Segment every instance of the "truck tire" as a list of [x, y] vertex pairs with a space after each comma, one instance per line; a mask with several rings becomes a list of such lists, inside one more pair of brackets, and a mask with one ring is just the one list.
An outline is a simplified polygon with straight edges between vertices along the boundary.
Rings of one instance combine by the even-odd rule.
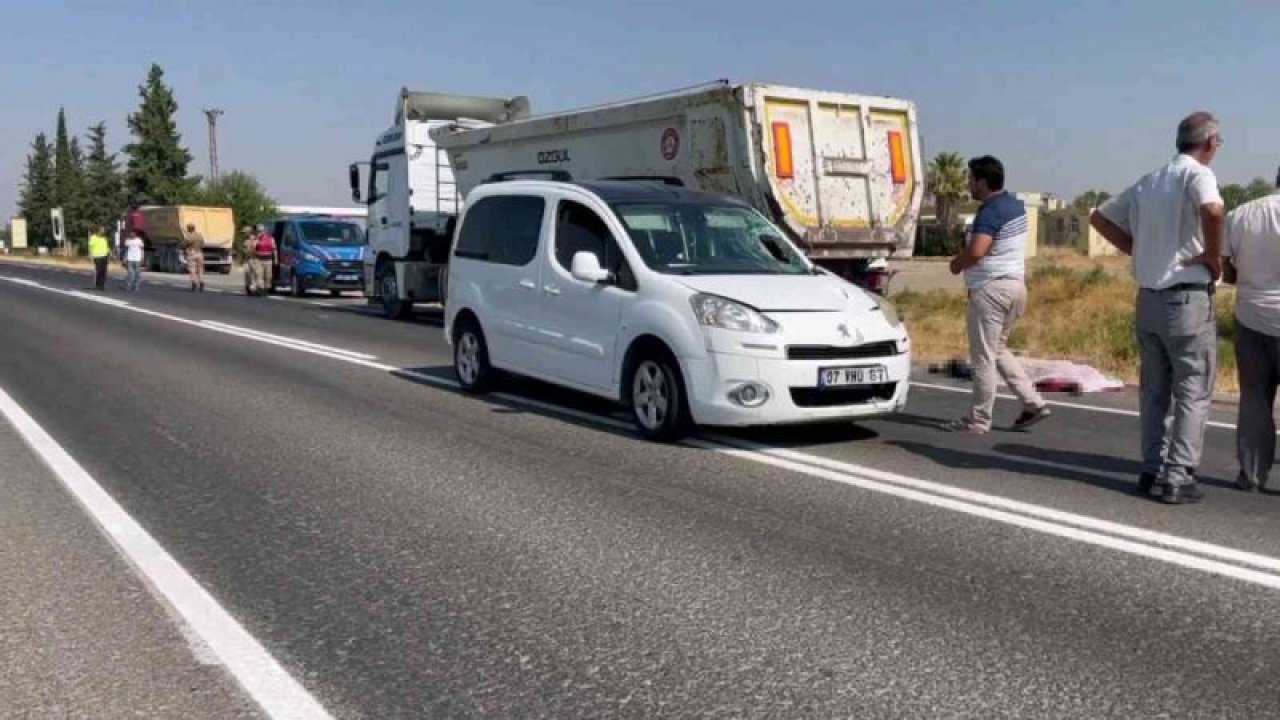
[[398, 298], [398, 287], [393, 264], [388, 262], [377, 267], [376, 278], [379, 299], [385, 316], [390, 319], [408, 319], [412, 312], [412, 303]]

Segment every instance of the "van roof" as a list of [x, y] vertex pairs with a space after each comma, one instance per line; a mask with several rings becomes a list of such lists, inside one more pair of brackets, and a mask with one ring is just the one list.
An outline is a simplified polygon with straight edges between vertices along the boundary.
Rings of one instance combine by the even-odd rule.
[[627, 180], [595, 180], [572, 182], [571, 184], [581, 187], [595, 194], [607, 203], [681, 202], [747, 205], [737, 198], [727, 195], [696, 190], [676, 185], [665, 184], [659, 181]]

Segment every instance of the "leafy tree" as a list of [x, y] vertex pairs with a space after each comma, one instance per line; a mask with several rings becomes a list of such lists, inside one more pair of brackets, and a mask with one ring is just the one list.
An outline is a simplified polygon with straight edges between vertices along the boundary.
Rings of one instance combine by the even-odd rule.
[[1091, 189], [1078, 196], [1073, 200], [1072, 205], [1076, 210], [1087, 211], [1092, 210], [1104, 204], [1111, 198], [1111, 194], [1105, 191]]
[[54, 178], [53, 149], [44, 133], [39, 133], [32, 144], [32, 153], [27, 156], [26, 170], [21, 189], [19, 201], [20, 214], [28, 221], [28, 236], [33, 247], [39, 246], [50, 247], [53, 243], [53, 235], [50, 211], [54, 204]]
[[1247, 187], [1247, 193], [1251, 200], [1262, 198], [1274, 192], [1276, 188], [1274, 184], [1261, 177], [1253, 179]]
[[962, 156], [954, 152], [941, 152], [930, 163], [927, 170], [927, 190], [934, 196], [937, 215], [943, 227], [950, 232], [955, 223], [955, 208], [966, 197], [968, 190], [968, 182], [967, 167]]
[[86, 192], [85, 217], [91, 225], [101, 224], [110, 227], [122, 213], [125, 203], [125, 188], [116, 155], [106, 150], [106, 124], [101, 122], [88, 129], [89, 153], [85, 164], [84, 181]]
[[242, 226], [263, 223], [272, 218], [277, 212], [276, 203], [254, 176], [246, 172], [238, 170], [222, 174], [217, 179], [206, 181], [197, 192], [197, 202], [206, 206], [231, 208], [237, 225], [234, 250], [236, 257], [244, 258], [243, 237], [239, 230]]
[[1226, 210], [1230, 211], [1248, 202], [1265, 196], [1273, 191], [1272, 185], [1262, 178], [1256, 178], [1247, 185], [1234, 183], [1222, 186], [1220, 190]]
[[152, 64], [146, 83], [138, 89], [142, 101], [137, 112], [128, 117], [128, 126], [135, 140], [123, 149], [128, 156], [127, 171], [127, 187], [129, 198], [140, 203], [163, 204], [182, 204], [193, 197], [200, 182], [199, 177], [188, 177], [188, 168], [193, 156], [181, 145], [181, 138], [174, 119], [178, 106], [171, 90], [163, 82], [164, 72], [158, 65]]

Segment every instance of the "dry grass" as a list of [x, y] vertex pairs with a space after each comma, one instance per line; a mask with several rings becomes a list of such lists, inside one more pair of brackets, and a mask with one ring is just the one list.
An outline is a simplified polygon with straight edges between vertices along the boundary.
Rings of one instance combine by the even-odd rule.
[[[1102, 263], [1077, 256], [1067, 260], [1039, 259], [1028, 279], [1028, 313], [1013, 331], [1009, 346], [1031, 357], [1068, 360], [1088, 364], [1130, 383], [1137, 382], [1138, 358], [1134, 324], [1135, 283], [1124, 272], [1126, 259], [1108, 259]], [[963, 292], [941, 291], [918, 293], [907, 291], [894, 297], [911, 331], [916, 359], [928, 362], [968, 356], [965, 322], [966, 299]], [[1218, 295], [1219, 360], [1218, 391], [1237, 392], [1234, 334], [1234, 292], [1228, 290]]]

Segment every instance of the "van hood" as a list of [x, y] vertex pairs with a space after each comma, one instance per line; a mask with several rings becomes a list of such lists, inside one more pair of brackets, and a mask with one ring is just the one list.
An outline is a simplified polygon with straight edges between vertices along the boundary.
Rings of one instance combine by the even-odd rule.
[[678, 276], [677, 281], [695, 291], [717, 295], [746, 304], [762, 312], [840, 311], [869, 311], [878, 305], [866, 292], [838, 277], [824, 274], [820, 275], [724, 275]]
[[355, 261], [362, 260], [364, 255], [364, 246], [324, 246], [308, 244], [305, 249], [318, 257], [323, 261]]

